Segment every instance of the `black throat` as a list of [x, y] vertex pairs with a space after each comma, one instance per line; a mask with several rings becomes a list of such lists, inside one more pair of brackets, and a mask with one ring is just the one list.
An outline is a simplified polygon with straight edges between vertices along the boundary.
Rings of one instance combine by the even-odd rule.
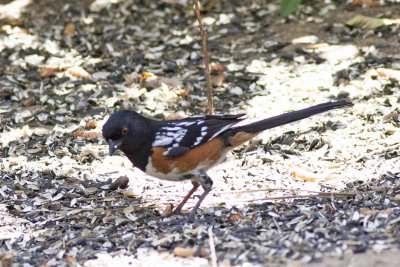
[[148, 163], [149, 159], [153, 152], [152, 149], [151, 145], [144, 145], [144, 146], [137, 149], [134, 150], [136, 151], [131, 151], [127, 152], [123, 151], [123, 153], [127, 156], [134, 166], [135, 167], [136, 167], [144, 172], [146, 171], [146, 166]]

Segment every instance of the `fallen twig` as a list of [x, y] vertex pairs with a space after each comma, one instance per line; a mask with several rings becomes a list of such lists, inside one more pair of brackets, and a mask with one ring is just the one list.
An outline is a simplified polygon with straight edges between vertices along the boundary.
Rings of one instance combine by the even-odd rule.
[[210, 114], [214, 114], [213, 100], [212, 97], [212, 90], [211, 79], [209, 62], [208, 58], [207, 41], [207, 36], [202, 24], [200, 11], [199, 7], [198, 0], [194, 0], [195, 9], [197, 17], [202, 38], [203, 53], [204, 55], [205, 72], [207, 87], [208, 107], [208, 113]]
[[211, 255], [211, 264], [213, 267], [217, 267], [217, 259], [215, 247], [213, 234], [212, 230], [212, 226], [208, 228], [209, 244]]
[[258, 199], [244, 200], [234, 200], [232, 201], [239, 202], [254, 202], [258, 201], [277, 200], [291, 199], [298, 198], [323, 198], [342, 197], [352, 197], [356, 195], [356, 193], [318, 193], [320, 194], [312, 195], [295, 195], [287, 196], [271, 197]]
[[268, 192], [275, 191], [300, 191], [312, 193], [322, 193], [318, 191], [307, 190], [305, 189], [301, 189], [283, 188], [263, 188], [261, 189], [257, 189], [239, 190], [226, 191], [218, 192], [213, 193], [216, 194], [235, 194], [250, 193], [266, 191]]
[[[279, 191], [299, 191], [311, 193], [316, 194], [348, 194], [352, 196], [356, 193], [349, 192], [351, 193], [341, 192], [332, 192], [334, 193], [317, 191], [302, 189], [282, 188], [261, 188], [263, 189], [258, 189], [238, 190], [225, 191], [217, 192], [212, 192], [213, 195], [234, 194], [253, 193], [266, 191], [264, 192]], [[147, 193], [143, 196], [145, 197], [150, 196], [148, 197], [157, 196], [171, 196], [171, 193], [163, 193], [151, 194]], [[184, 196], [183, 194], [182, 197]]]

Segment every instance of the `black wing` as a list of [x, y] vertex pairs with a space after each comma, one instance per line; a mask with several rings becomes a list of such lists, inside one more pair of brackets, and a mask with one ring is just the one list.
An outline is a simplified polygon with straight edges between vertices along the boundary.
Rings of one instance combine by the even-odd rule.
[[192, 117], [178, 120], [164, 121], [162, 126], [158, 129], [152, 146], [160, 146], [167, 149], [163, 154], [172, 158], [181, 156], [188, 152], [189, 150], [206, 142], [232, 127], [234, 125], [245, 119], [243, 114], [239, 114], [237, 115], [210, 115], [198, 117]]

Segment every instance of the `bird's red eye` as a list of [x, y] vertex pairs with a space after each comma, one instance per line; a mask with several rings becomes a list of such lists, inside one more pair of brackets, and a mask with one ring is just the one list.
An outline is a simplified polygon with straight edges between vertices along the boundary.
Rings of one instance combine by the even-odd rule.
[[126, 127], [125, 126], [122, 130], [122, 134], [125, 135], [127, 135], [128, 131], [128, 128]]

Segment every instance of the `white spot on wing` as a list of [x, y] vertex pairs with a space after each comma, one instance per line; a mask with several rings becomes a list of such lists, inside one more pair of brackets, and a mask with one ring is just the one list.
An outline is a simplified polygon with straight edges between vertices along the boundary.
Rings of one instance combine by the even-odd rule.
[[187, 132], [187, 129], [186, 129], [179, 127], [163, 127], [160, 132], [157, 133], [154, 141], [152, 145], [155, 146], [167, 146], [173, 143], [178, 143], [183, 139]]
[[181, 122], [176, 124], [176, 126], [190, 126], [196, 123], [196, 121], [191, 121], [189, 122]]
[[183, 130], [187, 130], [185, 129], [184, 129], [181, 127], [162, 127], [161, 129], [166, 131], [167, 132], [171, 132]]
[[195, 143], [192, 145], [196, 146], [201, 143], [202, 139], [203, 141], [203, 136], [199, 136], [201, 137], [197, 137]]

